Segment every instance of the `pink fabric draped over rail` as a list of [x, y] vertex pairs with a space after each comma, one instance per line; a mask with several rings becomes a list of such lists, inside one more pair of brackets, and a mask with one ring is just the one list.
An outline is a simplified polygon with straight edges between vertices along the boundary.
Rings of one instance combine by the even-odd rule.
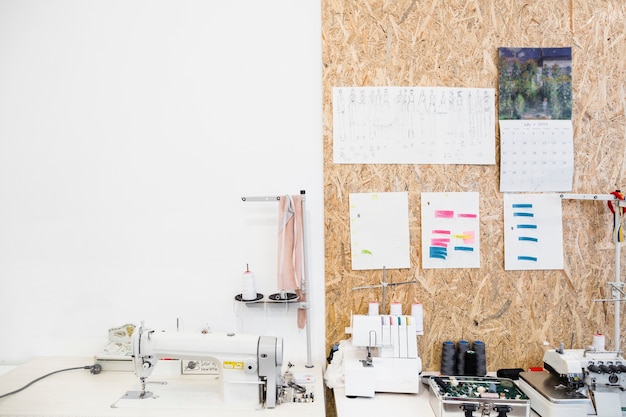
[[[281, 196], [279, 203], [278, 255], [278, 288], [281, 290], [294, 291], [299, 297], [299, 301], [305, 301], [306, 294], [302, 294], [302, 284], [304, 279], [303, 260], [303, 228], [302, 195], [291, 195]], [[306, 317], [306, 310], [298, 309], [298, 326], [300, 329], [304, 328]]]

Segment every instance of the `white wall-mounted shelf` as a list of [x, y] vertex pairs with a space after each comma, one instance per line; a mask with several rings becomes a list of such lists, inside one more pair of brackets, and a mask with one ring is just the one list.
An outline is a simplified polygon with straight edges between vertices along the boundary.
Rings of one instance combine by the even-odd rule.
[[300, 299], [297, 294], [293, 293], [288, 293], [282, 294], [280, 293], [272, 294], [266, 298], [265, 298], [263, 294], [257, 293], [257, 297], [252, 300], [242, 300], [242, 294], [238, 294], [235, 296], [235, 300], [244, 304], [247, 306], [269, 305], [292, 304], [299, 303]]

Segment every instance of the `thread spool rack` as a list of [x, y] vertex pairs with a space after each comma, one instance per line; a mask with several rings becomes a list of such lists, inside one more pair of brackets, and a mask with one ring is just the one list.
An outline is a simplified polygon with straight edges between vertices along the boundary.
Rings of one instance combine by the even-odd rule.
[[235, 298], [236, 301], [243, 303], [247, 306], [255, 306], [267, 304], [269, 305], [276, 304], [296, 303], [300, 300], [296, 293], [287, 292], [284, 296], [280, 293], [272, 294], [266, 298], [263, 294], [257, 292], [257, 297], [252, 300], [243, 300], [241, 294], [236, 295]]
[[[307, 310], [305, 327], [306, 337], [307, 360], [305, 366], [307, 368], [313, 368], [311, 344], [311, 329], [310, 294], [307, 296], [309, 292], [309, 280], [307, 254], [307, 239], [305, 215], [306, 211], [305, 208], [306, 194], [305, 190], [300, 190], [302, 209], [302, 232], [303, 236], [302, 249], [302, 271], [303, 275], [300, 292], [307, 301], [301, 301], [299, 297], [294, 293], [285, 293], [286, 297], [282, 297], [283, 291], [271, 295], [266, 299], [262, 298], [258, 300], [248, 301], [241, 300], [247, 307], [262, 306], [273, 306], [289, 304], [294, 304], [298, 309]], [[243, 202], [279, 202], [282, 196], [245, 196], [241, 198]], [[287, 294], [293, 294], [294, 297]]]

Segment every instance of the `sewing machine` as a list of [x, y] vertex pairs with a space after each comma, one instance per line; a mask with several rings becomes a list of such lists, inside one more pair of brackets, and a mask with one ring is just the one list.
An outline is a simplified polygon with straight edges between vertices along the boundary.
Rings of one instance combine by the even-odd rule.
[[376, 392], [418, 393], [421, 369], [421, 360], [418, 355], [415, 322], [412, 316], [376, 315], [352, 315], [351, 320], [351, 327], [346, 331], [352, 334], [351, 340], [344, 349], [344, 368], [345, 396], [350, 397], [373, 397]]
[[593, 413], [599, 416], [610, 416], [623, 415], [626, 405], [626, 360], [614, 351], [598, 351], [587, 349], [564, 349], [562, 345], [557, 349], [549, 349], [544, 354], [544, 368], [550, 372], [524, 372], [520, 374], [520, 386], [531, 398], [531, 403], [535, 395], [534, 409], [536, 404], [544, 403], [544, 414], [537, 410], [544, 417], [548, 414], [554, 414], [570, 417], [583, 417]]
[[585, 374], [583, 368], [582, 356], [578, 350], [566, 350], [562, 348], [556, 349], [550, 349], [544, 352], [544, 368], [557, 378], [567, 391], [576, 391], [584, 387]]
[[142, 326], [136, 329], [133, 335], [133, 358], [135, 373], [141, 382], [141, 391], [135, 396], [139, 399], [151, 398], [152, 393], [146, 390], [146, 380], [152, 373], [160, 358], [210, 360], [219, 365], [220, 397], [225, 404], [249, 405], [255, 408], [261, 404], [268, 408], [275, 408], [282, 384], [281, 369], [283, 358], [283, 339], [276, 337], [229, 333], [207, 333], [157, 332]]

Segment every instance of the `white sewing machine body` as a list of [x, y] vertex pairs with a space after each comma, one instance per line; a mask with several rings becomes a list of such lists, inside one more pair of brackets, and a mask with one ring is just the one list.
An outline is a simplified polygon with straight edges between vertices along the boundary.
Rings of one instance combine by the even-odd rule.
[[182, 332], [168, 333], [145, 329], [141, 326], [137, 328], [133, 336], [133, 357], [135, 373], [142, 381], [143, 388], [140, 398], [148, 398], [150, 393], [145, 393], [145, 380], [149, 377], [160, 358], [210, 360], [219, 365], [220, 394], [224, 404], [248, 405], [253, 408], [262, 405], [268, 408], [275, 408], [282, 383], [281, 371], [283, 356], [283, 339], [276, 337], [229, 333], [186, 333]]
[[349, 397], [373, 397], [376, 392], [418, 393], [420, 384], [421, 360], [418, 355], [415, 323], [411, 316], [374, 315], [354, 315], [351, 319], [351, 328], [346, 331], [352, 334], [351, 340], [344, 350], [344, 367], [345, 395]]
[[[544, 401], [552, 396], [543, 390], [537, 390], [538, 385], [525, 387], [527, 391], [538, 391], [539, 396], [544, 403], [547, 414], [566, 417], [582, 417], [592, 414], [596, 414], [600, 417], [606, 415], [625, 415], [622, 410], [626, 409], [626, 360], [614, 351], [598, 351], [582, 349], [549, 349], [544, 354], [544, 367], [571, 393], [567, 399], [556, 401]], [[524, 373], [519, 375], [523, 383], [525, 378]], [[531, 400], [534, 393], [530, 392]]]

